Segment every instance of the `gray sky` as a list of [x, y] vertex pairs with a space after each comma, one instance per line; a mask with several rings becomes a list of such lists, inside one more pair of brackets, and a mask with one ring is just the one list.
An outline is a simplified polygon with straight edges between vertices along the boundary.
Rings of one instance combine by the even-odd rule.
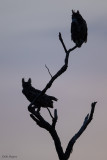
[[[60, 68], [63, 64], [65, 54], [58, 38], [58, 33], [61, 32], [67, 48], [73, 47], [74, 45], [70, 38], [71, 11], [72, 9], [79, 10], [82, 15], [87, 22], [88, 26], [88, 42], [82, 46], [82, 48], [74, 50], [71, 54], [69, 60], [69, 66], [67, 71], [59, 78], [55, 81], [51, 88], [47, 92], [48, 94], [56, 96], [59, 100], [54, 106], [58, 111], [59, 120], [56, 128], [61, 139], [62, 145], [65, 149], [69, 140], [80, 128], [87, 113], [90, 112], [90, 106], [93, 101], [98, 101], [95, 112], [93, 121], [92, 122], [84, 133], [75, 144], [73, 153], [70, 158], [74, 160], [80, 159], [84, 160], [88, 160], [92, 159], [99, 160], [107, 158], [106, 152], [107, 144], [107, 127], [106, 123], [107, 103], [107, 56], [106, 52], [107, 44], [107, 2], [104, 0], [101, 1], [93, 0], [88, 1], [84, 0], [79, 1], [75, 0], [53, 0], [55, 1], [49, 0], [17, 0], [1, 0], [0, 3], [0, 73], [0, 130], [0, 158], [1, 160], [3, 155], [13, 155], [17, 156], [17, 160], [27, 160], [32, 159], [45, 160], [49, 159], [53, 160], [58, 159], [57, 154], [55, 150], [53, 141], [48, 133], [44, 130], [38, 127], [30, 117], [26, 107], [30, 104], [22, 94], [21, 80], [23, 77], [27, 80], [31, 76], [33, 86], [39, 89], [43, 89], [50, 79], [50, 76], [45, 67], [45, 63], [49, 67], [52, 74], [54, 75]], [[49, 118], [46, 109], [42, 109], [42, 113], [48, 120]]]

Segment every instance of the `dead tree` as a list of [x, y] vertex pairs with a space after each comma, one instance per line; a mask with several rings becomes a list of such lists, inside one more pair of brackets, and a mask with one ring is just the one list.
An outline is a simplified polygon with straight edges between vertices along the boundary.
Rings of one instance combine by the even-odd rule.
[[[72, 14], [71, 33], [71, 38], [74, 42], [76, 45], [68, 50], [67, 49], [62, 38], [62, 36], [60, 32], [59, 35], [59, 39], [62, 45], [65, 52], [65, 57], [64, 64], [54, 76], [51, 75], [50, 71], [47, 66], [45, 66], [48, 70], [49, 74], [50, 74], [51, 78], [50, 80], [42, 91], [40, 91], [32, 87], [30, 83], [31, 81], [31, 79], [28, 80], [27, 84], [22, 78], [22, 86], [25, 87], [23, 91], [22, 90], [23, 93], [30, 102], [31, 102], [29, 106], [28, 105], [28, 110], [30, 113], [31, 118], [35, 121], [38, 126], [48, 131], [50, 134], [54, 142], [57, 154], [58, 154], [59, 160], [68, 160], [73, 149], [73, 147], [76, 141], [81, 135], [85, 130], [93, 118], [94, 110], [95, 110], [95, 106], [97, 102], [93, 102], [91, 105], [91, 109], [90, 113], [86, 116], [82, 125], [78, 132], [71, 138], [66, 148], [65, 153], [63, 150], [60, 139], [55, 128], [58, 118], [57, 109], [54, 109], [54, 117], [47, 106], [47, 104], [45, 100], [47, 99], [49, 103], [48, 102], [49, 105], [48, 106], [52, 108], [53, 107], [52, 102], [52, 100], [57, 100], [56, 98], [45, 94], [47, 90], [51, 87], [54, 81], [62, 74], [67, 70], [68, 66], [68, 62], [70, 53], [75, 49], [78, 47], [80, 48], [81, 47], [83, 43], [87, 41], [87, 26], [86, 22], [80, 14], [79, 11], [75, 12], [72, 9]], [[52, 120], [52, 123], [47, 122], [40, 113], [40, 110], [43, 106], [47, 108], [49, 112], [49, 114]], [[30, 85], [28, 86], [28, 81], [29, 83]], [[24, 86], [27, 85], [27, 88]], [[38, 104], [38, 107], [35, 105]], [[33, 98], [33, 102], [32, 100]]]
[[94, 110], [95, 110], [95, 106], [97, 102], [93, 102], [91, 105], [91, 109], [90, 114], [87, 114], [81, 127], [77, 133], [72, 137], [67, 146], [65, 152], [63, 150], [60, 139], [55, 128], [58, 118], [57, 109], [54, 110], [54, 115], [53, 117], [49, 109], [48, 110], [52, 120], [52, 123], [47, 122], [40, 113], [40, 108], [39, 111], [35, 109], [35, 107], [34, 103], [45, 94], [47, 90], [51, 87], [54, 81], [62, 74], [67, 70], [68, 66], [68, 62], [70, 53], [75, 49], [77, 48], [77, 45], [72, 48], [68, 50], [67, 49], [62, 38], [62, 36], [60, 32], [59, 35], [59, 39], [64, 49], [66, 55], [65, 56], [64, 64], [54, 76], [52, 76], [47, 66], [45, 67], [47, 68], [50, 75], [51, 75], [51, 79], [50, 80], [45, 87], [37, 97], [32, 101], [28, 107], [28, 110], [30, 113], [31, 118], [35, 121], [38, 126], [48, 131], [50, 134], [54, 142], [57, 154], [58, 154], [59, 160], [68, 160], [70, 156], [71, 152], [72, 154], [73, 147], [76, 141], [81, 135], [85, 130], [93, 118]]

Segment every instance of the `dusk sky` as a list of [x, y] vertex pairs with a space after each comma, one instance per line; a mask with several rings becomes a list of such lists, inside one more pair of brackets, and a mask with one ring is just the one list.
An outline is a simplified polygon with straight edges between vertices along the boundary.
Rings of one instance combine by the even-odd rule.
[[[8, 0], [1, 0], [0, 3], [0, 160], [4, 160], [5, 155], [9, 156], [10, 155], [17, 157], [13, 159], [22, 160], [58, 160], [58, 158], [53, 141], [49, 133], [43, 129], [38, 127], [34, 121], [30, 117], [27, 108], [29, 103], [22, 93], [22, 85], [21, 81], [24, 76], [26, 82], [30, 77], [32, 80], [32, 85], [36, 88], [42, 90], [50, 80], [50, 76], [45, 66], [46, 63], [52, 75], [53, 75], [61, 68], [64, 63], [65, 53], [58, 37], [59, 32], [61, 32], [64, 41], [68, 49], [73, 47], [75, 45], [71, 40], [70, 30], [72, 9], [79, 10], [82, 15], [87, 22], [88, 28], [88, 39], [87, 43], [84, 43], [82, 47], [76, 49], [70, 53], [68, 70], [55, 81], [52, 86], [47, 92], [47, 94], [52, 95], [58, 98], [58, 102], [54, 102], [54, 108], [57, 108], [58, 114], [58, 121], [56, 127], [64, 149], [65, 150], [68, 143], [71, 138], [81, 127], [85, 117], [90, 111], [92, 102], [97, 101], [94, 117], [86, 130], [77, 141], [74, 146], [73, 151], [69, 159], [76, 160], [107, 160], [107, 0], [88, 0], [90, 1], [82, 0], [81, 1], [75, 0]], [[51, 118], [49, 117], [47, 109], [42, 109], [42, 114], [44, 118], [51, 122]], [[51, 111], [53, 113], [52, 108]]]

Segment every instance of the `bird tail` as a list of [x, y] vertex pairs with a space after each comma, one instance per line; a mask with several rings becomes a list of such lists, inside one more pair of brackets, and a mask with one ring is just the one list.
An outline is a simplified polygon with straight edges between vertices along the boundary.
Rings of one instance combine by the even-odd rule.
[[57, 101], [58, 99], [56, 97], [52, 96], [50, 96], [51, 100]]

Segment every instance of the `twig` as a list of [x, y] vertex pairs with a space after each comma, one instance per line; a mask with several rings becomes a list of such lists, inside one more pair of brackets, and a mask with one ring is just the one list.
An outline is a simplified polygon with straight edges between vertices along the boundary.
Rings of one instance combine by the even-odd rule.
[[51, 78], [52, 78], [52, 74], [51, 74], [49, 69], [46, 65], [45, 63], [45, 67], [47, 68], [49, 75], [50, 73]]
[[47, 106], [47, 109], [52, 119], [54, 119], [54, 118], [51, 113], [51, 112]]
[[68, 54], [72, 51], [77, 48], [76, 44], [72, 49], [71, 47], [68, 51], [67, 49], [62, 38], [62, 36], [60, 32], [59, 33], [59, 39], [63, 47], [66, 54]]

